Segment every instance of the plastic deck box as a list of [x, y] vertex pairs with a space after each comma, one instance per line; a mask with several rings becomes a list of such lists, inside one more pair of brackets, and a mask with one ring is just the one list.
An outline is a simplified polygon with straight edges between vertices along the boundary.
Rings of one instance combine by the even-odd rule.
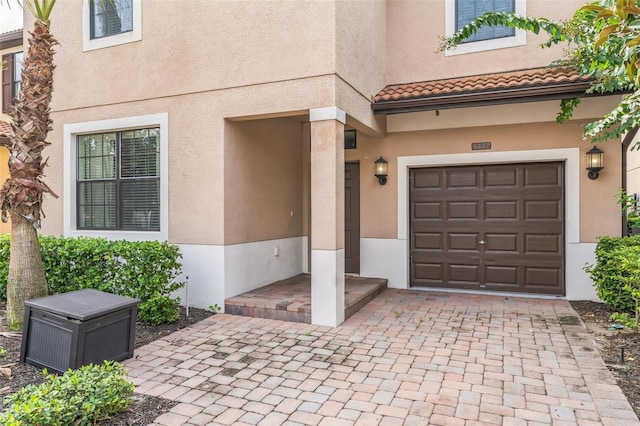
[[98, 364], [106, 360], [120, 361], [133, 356], [138, 300], [90, 289], [76, 291], [25, 301], [25, 312], [21, 348], [21, 361], [38, 367], [45, 368], [52, 372], [63, 373], [69, 369], [74, 369], [91, 363]]

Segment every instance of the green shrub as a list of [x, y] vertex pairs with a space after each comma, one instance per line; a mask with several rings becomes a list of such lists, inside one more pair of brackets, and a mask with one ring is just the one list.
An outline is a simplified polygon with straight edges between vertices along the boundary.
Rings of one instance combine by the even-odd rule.
[[624, 312], [636, 313], [636, 304], [633, 294], [633, 281], [638, 273], [640, 266], [640, 236], [630, 236], [626, 237], [600, 237], [596, 249], [596, 264], [585, 266], [584, 270], [591, 276], [598, 296], [603, 302]]
[[[174, 321], [178, 314], [178, 300], [170, 298], [172, 293], [186, 284], [175, 280], [180, 273], [181, 269], [179, 248], [166, 242], [150, 241], [139, 242], [121, 241], [112, 241], [101, 238], [72, 238], [45, 236], [38, 236], [50, 294], [57, 294], [80, 289], [91, 288], [128, 297], [138, 298], [141, 302], [138, 317], [143, 322], [157, 323]], [[9, 257], [9, 237], [3, 236], [0, 240], [0, 297], [6, 300], [6, 287]]]
[[8, 408], [0, 416], [0, 424], [8, 426], [20, 426], [41, 425], [56, 426], [79, 425], [92, 425], [126, 409], [130, 405], [134, 387], [132, 383], [125, 380], [125, 372], [119, 363], [107, 361], [101, 365], [88, 365], [76, 370], [70, 370], [60, 376], [45, 373], [47, 381], [37, 385], [31, 384], [4, 399]]

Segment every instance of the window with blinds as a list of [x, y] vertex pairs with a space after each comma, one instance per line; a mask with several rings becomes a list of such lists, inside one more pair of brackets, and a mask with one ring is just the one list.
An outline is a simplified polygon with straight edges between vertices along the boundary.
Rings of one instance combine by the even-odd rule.
[[90, 0], [90, 38], [93, 39], [101, 38], [123, 33], [133, 31], [133, 0]]
[[[456, 0], [456, 31], [463, 27], [478, 17], [487, 12], [500, 12], [511, 13], [515, 11], [515, 0]], [[463, 42], [463, 43], [515, 36], [515, 29], [503, 26], [483, 27], [474, 35]]]
[[77, 221], [78, 229], [95, 230], [125, 230], [160, 231], [160, 137], [159, 128], [148, 128], [77, 136]]

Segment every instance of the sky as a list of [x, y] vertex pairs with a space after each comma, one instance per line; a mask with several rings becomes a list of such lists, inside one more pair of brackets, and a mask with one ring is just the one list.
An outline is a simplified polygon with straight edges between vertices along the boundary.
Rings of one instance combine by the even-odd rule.
[[2, 33], [22, 28], [22, 22], [23, 12], [21, 8], [16, 0], [0, 0], [0, 33]]

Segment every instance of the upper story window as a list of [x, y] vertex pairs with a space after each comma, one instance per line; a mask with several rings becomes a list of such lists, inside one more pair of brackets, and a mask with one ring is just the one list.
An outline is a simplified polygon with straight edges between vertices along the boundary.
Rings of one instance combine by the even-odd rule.
[[[516, 13], [526, 17], [526, 0], [445, 0], [445, 32], [448, 37], [456, 31], [483, 14], [490, 11], [497, 12]], [[456, 49], [445, 52], [445, 56], [449, 56], [526, 45], [526, 32], [521, 30], [502, 26], [500, 27], [486, 27], [479, 30], [476, 34], [459, 45]]]
[[[460, 29], [478, 17], [487, 12], [500, 12], [511, 13], [515, 11], [515, 0], [456, 0], [456, 31]], [[516, 29], [502, 26], [496, 27], [489, 27], [481, 28], [476, 34], [466, 40], [465, 43], [514, 36]]]
[[160, 128], [150, 128], [81, 135], [77, 136], [77, 228], [87, 230], [115, 230], [160, 231]]
[[88, 51], [134, 42], [142, 39], [142, 0], [84, 0], [83, 5], [83, 50]]
[[8, 113], [14, 98], [18, 95], [21, 84], [21, 72], [23, 61], [23, 52], [17, 52], [8, 54], [2, 56], [2, 61], [3, 65], [2, 72], [2, 113]]
[[91, 33], [90, 38], [95, 39], [132, 31], [133, 29], [133, 6], [131, 0], [90, 0], [90, 21]]

